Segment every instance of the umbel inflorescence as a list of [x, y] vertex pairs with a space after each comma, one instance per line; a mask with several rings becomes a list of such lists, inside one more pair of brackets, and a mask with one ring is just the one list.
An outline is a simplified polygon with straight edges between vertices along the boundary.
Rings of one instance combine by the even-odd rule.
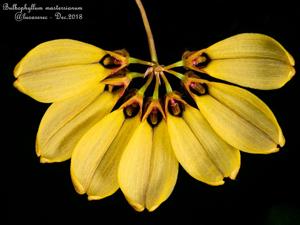
[[[210, 185], [220, 185], [224, 183], [224, 177], [235, 179], [240, 167], [240, 151], [258, 154], [276, 153], [285, 143], [285, 139], [273, 113], [259, 98], [242, 88], [235, 85], [265, 90], [280, 88], [295, 75], [293, 58], [277, 41], [263, 34], [247, 33], [235, 35], [199, 51], [185, 52], [181, 60], [165, 67], [158, 63], [154, 42], [148, 21], [143, 7], [140, 1], [136, 0], [146, 28], [151, 56], [151, 61], [145, 61], [131, 57], [125, 50], [117, 51], [108, 51], [76, 40], [62, 39], [45, 42], [32, 49], [17, 65], [13, 73], [17, 79], [14, 84], [20, 91], [41, 102], [52, 103], [43, 117], [37, 134], [36, 151], [42, 163], [60, 162], [71, 159], [71, 175], [76, 191], [81, 194], [87, 193], [89, 200], [100, 199], [111, 195], [120, 188], [128, 201], [137, 211], [148, 210], [153, 211], [170, 195], [176, 183], [179, 163], [194, 178]], [[130, 71], [129, 64], [141, 64], [146, 67], [143, 72]], [[174, 89], [174, 83], [169, 81], [172, 75], [184, 87], [179, 90]], [[130, 88], [133, 80], [144, 80], [143, 85]], [[208, 74], [217, 81], [205, 80], [201, 74]], [[184, 67], [187, 73], [179, 73], [176, 67]], [[219, 81], [223, 80], [233, 84], [224, 84]]]

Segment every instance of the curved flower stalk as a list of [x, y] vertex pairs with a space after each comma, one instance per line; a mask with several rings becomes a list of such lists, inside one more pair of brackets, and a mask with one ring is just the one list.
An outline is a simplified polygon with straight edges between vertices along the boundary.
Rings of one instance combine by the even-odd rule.
[[[131, 206], [138, 211], [148, 210], [153, 211], [169, 197], [176, 184], [179, 163], [192, 177], [209, 185], [224, 185], [224, 178], [236, 179], [241, 163], [240, 151], [256, 154], [267, 154], [277, 152], [285, 143], [284, 135], [272, 111], [257, 97], [248, 91], [235, 85], [265, 90], [280, 88], [294, 76], [295, 72], [293, 58], [276, 40], [265, 35], [250, 33], [236, 35], [219, 42], [205, 49], [184, 53], [181, 60], [167, 66], [161, 66], [158, 62], [154, 41], [146, 13], [140, 0], [136, 0], [142, 16], [148, 38], [151, 62], [131, 57], [126, 51], [108, 51], [79, 41], [64, 39], [42, 43], [29, 52], [17, 65], [14, 71], [16, 79], [14, 85], [22, 92], [39, 101], [52, 103], [42, 118], [36, 140], [36, 152], [42, 163], [60, 162], [71, 159], [71, 176], [76, 191], [80, 194], [86, 194], [89, 200], [98, 200], [111, 195], [120, 189]], [[147, 67], [141, 71], [131, 71], [130, 64], [140, 64]], [[173, 90], [175, 81], [184, 86], [184, 90]], [[175, 67], [183, 67], [188, 71], [184, 74], [176, 71]], [[212, 76], [206, 80], [201, 77], [201, 72]], [[145, 79], [144, 84], [140, 87], [136, 79]], [[232, 83], [224, 85], [221, 80]], [[169, 76], [175, 77], [170, 83]]]

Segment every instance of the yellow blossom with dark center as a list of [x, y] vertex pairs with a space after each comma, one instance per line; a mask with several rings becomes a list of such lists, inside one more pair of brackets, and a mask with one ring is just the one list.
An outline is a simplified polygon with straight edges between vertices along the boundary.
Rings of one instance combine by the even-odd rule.
[[[131, 206], [138, 211], [148, 210], [153, 211], [170, 196], [175, 186], [178, 173], [179, 163], [192, 177], [209, 185], [223, 185], [225, 178], [235, 179], [239, 171], [241, 160], [240, 151], [257, 154], [267, 154], [277, 152], [285, 143], [284, 135], [273, 113], [264, 102], [247, 90], [234, 85], [266, 90], [280, 88], [293, 77], [295, 73], [293, 57], [276, 40], [263, 34], [247, 33], [235, 35], [201, 50], [184, 53], [181, 60], [165, 67], [158, 63], [154, 41], [146, 14], [140, 0], [136, 0], [146, 29], [151, 57], [151, 62], [131, 57], [125, 50], [109, 51], [76, 40], [62, 39], [45, 42], [32, 49], [17, 65], [14, 71], [15, 81], [14, 86], [22, 92], [41, 102], [52, 103], [41, 120], [36, 141], [36, 152], [42, 163], [60, 162], [71, 159], [71, 176], [76, 191], [80, 194], [86, 194], [89, 200], [98, 200], [111, 195], [120, 189]], [[131, 71], [130, 64], [140, 64], [147, 67], [141, 71]], [[182, 66], [188, 71], [183, 74], [174, 69]], [[185, 89], [175, 90], [175, 82], [180, 83]], [[211, 79], [202, 79], [201, 72], [210, 75]], [[231, 83], [229, 84], [220, 83], [220, 79]]]
[[184, 65], [191, 69], [208, 74], [216, 78], [247, 87], [266, 90], [280, 88], [295, 75], [295, 71], [293, 67], [295, 63], [293, 57], [276, 41], [270, 37], [262, 34], [245, 33], [230, 37], [207, 48], [196, 52], [188, 53], [183, 57]]

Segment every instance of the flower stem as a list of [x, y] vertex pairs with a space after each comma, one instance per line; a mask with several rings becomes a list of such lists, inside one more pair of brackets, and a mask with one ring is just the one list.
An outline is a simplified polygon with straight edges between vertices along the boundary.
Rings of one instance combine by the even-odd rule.
[[151, 60], [156, 63], [158, 63], [157, 53], [156, 52], [154, 40], [151, 29], [146, 13], [142, 3], [141, 0], [135, 0], [141, 14], [144, 25], [146, 32], [148, 40], [149, 50], [150, 50]]
[[159, 98], [159, 91], [160, 81], [159, 74], [156, 74], [155, 77], [156, 78], [155, 82], [155, 86], [152, 98], [155, 100], [158, 100]]
[[177, 77], [178, 79], [183, 80], [185, 77], [185, 75], [181, 73], [171, 70], [165, 69], [164, 71]]
[[143, 73], [133, 72], [129, 72], [127, 75], [127, 77], [131, 80], [132, 79], [139, 78], [143, 78], [144, 76], [144, 74]]
[[166, 92], [169, 93], [173, 92], [172, 91], [172, 88], [168, 80], [163, 72], [159, 75], [162, 77], [162, 78], [164, 82], [166, 88]]
[[164, 69], [168, 70], [176, 67], [180, 67], [184, 66], [183, 61], [181, 60], [179, 61], [164, 67]]
[[155, 63], [143, 60], [136, 58], [130, 57], [129, 59], [129, 63], [132, 64], [138, 64], [151, 66], [155, 65]]
[[139, 89], [137, 93], [142, 96], [144, 96], [144, 94], [147, 89], [151, 83], [153, 79], [153, 74], [150, 74], [145, 84]]

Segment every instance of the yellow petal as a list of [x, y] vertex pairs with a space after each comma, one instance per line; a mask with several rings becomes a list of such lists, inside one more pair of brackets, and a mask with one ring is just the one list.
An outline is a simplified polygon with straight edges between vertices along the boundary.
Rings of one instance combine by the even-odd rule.
[[100, 88], [96, 88], [83, 95], [74, 97], [64, 101], [53, 103], [46, 112], [41, 122], [37, 136], [36, 147], [37, 153], [41, 158], [41, 162], [59, 162], [70, 158], [73, 150], [81, 137], [95, 124], [111, 111], [118, 99], [119, 98], [117, 94], [113, 94], [105, 91], [102, 95]]
[[148, 210], [151, 211], [155, 210], [156, 208], [170, 196], [176, 183], [178, 170], [178, 163], [176, 159], [170, 142], [166, 124], [165, 120], [162, 120], [157, 127], [154, 128], [153, 133], [153, 141], [152, 148], [150, 169], [150, 173], [146, 195], [146, 200], [145, 204]]
[[247, 87], [267, 90], [280, 88], [294, 76], [295, 72], [294, 68], [287, 64], [277, 60], [271, 59], [250, 58], [246, 59], [224, 59], [212, 60], [202, 71], [216, 78], [231, 82], [240, 85]]
[[215, 132], [201, 114], [199, 110], [187, 105], [185, 110], [183, 114], [184, 119], [203, 147], [211, 160], [215, 165], [222, 173], [224, 177], [229, 177], [234, 180], [240, 168], [240, 152], [235, 148], [229, 145], [224, 141]]
[[112, 142], [117, 135], [125, 119], [124, 114], [122, 108], [107, 115], [99, 122], [90, 129], [80, 140], [76, 146], [73, 152], [71, 160], [71, 175], [74, 186], [77, 192], [81, 194], [85, 193], [87, 190], [100, 161], [103, 157]]
[[48, 41], [41, 44], [32, 49], [18, 64], [15, 69], [14, 72], [15, 77], [18, 77], [20, 74], [52, 68], [73, 65], [79, 65], [97, 63], [106, 55], [105, 51], [92, 45], [82, 42], [74, 40], [68, 39], [58, 39], [56, 40]]
[[278, 145], [283, 146], [284, 144], [284, 138], [280, 128], [271, 110], [260, 100], [254, 95], [247, 91], [240, 88], [228, 85], [215, 83], [208, 83], [209, 92], [212, 96], [206, 95], [194, 98], [201, 112], [216, 132], [227, 142], [231, 145], [240, 150], [252, 153], [269, 153], [278, 151]]
[[86, 90], [97, 86], [99, 82], [107, 76], [110, 75], [110, 71], [106, 69], [99, 64], [91, 64], [89, 65], [80, 65], [61, 67], [54, 68], [22, 74], [14, 83], [14, 86], [20, 91], [26, 94], [39, 101], [44, 102], [49, 102], [60, 101], [72, 96], [74, 96]]
[[266, 104], [252, 93], [244, 89], [230, 85], [220, 83], [212, 82], [208, 84], [209, 88], [209, 93], [215, 98], [224, 104], [229, 106], [237, 112], [241, 117], [246, 118], [253, 123], [257, 127], [264, 132], [269, 135], [271, 139], [282, 147], [285, 143], [285, 139], [283, 135], [282, 131], [273, 113]]
[[153, 133], [151, 126], [148, 123], [146, 119], [138, 126], [122, 155], [118, 170], [118, 178], [120, 187], [126, 198], [131, 205], [138, 211], [143, 211], [145, 207], [146, 194], [150, 172], [152, 143]]
[[123, 151], [127, 145], [132, 135], [136, 128], [140, 124], [140, 120], [139, 116], [136, 116], [132, 118], [127, 118], [124, 123], [118, 134], [114, 140], [109, 147], [99, 163], [97, 168], [95, 172], [89, 187], [88, 186], [87, 192], [89, 200], [94, 200], [101, 199], [110, 195], [114, 193], [119, 187], [118, 181], [117, 177], [118, 167]]
[[[295, 70], [293, 67], [295, 63], [293, 57], [274, 39], [265, 35], [252, 33], [245, 33], [243, 34], [236, 35], [221, 41], [207, 48], [194, 53], [189, 56], [185, 59], [186, 66], [192, 69], [209, 74], [214, 77], [244, 86], [259, 89], [273, 89], [280, 88], [294, 76]], [[198, 59], [206, 54], [209, 60], [206, 65], [197, 65]], [[200, 60], [199, 62], [204, 62]]]
[[211, 185], [220, 185], [224, 183], [223, 179], [223, 175], [221, 171], [217, 168], [206, 152], [204, 148], [198, 140], [193, 133], [190, 128], [182, 118], [173, 116], [168, 113], [167, 118], [168, 131], [170, 136], [171, 143], [176, 156], [179, 162], [183, 167], [190, 175], [196, 179]]
[[282, 45], [272, 38], [266, 35], [255, 33], [244, 33], [233, 36], [221, 41], [214, 44], [206, 49], [205, 51], [211, 59], [218, 59], [241, 58], [263, 58], [272, 59], [284, 62], [289, 65], [293, 66], [295, 62], [292, 56], [286, 51]]

